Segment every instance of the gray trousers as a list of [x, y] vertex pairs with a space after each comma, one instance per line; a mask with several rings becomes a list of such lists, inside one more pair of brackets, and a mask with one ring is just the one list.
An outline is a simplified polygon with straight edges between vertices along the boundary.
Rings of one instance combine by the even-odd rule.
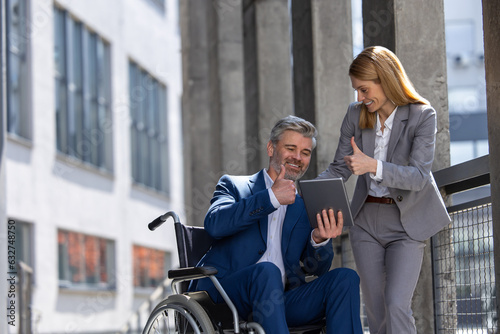
[[413, 317], [411, 307], [412, 297], [418, 280], [423, 258], [425, 243], [411, 239], [404, 230], [400, 221], [400, 212], [395, 204], [365, 203], [355, 221], [355, 226], [351, 227], [349, 234], [358, 273], [360, 277], [362, 293], [371, 334], [416, 334], [415, 321]]

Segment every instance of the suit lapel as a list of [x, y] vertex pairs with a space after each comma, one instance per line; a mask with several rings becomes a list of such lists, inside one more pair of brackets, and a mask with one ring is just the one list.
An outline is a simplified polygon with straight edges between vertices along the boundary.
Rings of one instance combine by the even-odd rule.
[[[265, 181], [264, 176], [265, 171], [261, 169], [261, 171], [253, 175], [249, 178], [248, 185], [249, 188], [251, 193], [254, 194], [258, 192], [266, 189]], [[267, 217], [259, 220], [259, 227], [261, 235], [264, 241], [264, 243], [267, 243], [268, 221]]]
[[388, 146], [386, 161], [391, 161], [396, 146], [403, 131], [406, 126], [408, 120], [409, 114], [409, 104], [404, 106], [400, 106], [397, 108], [393, 123], [393, 128], [392, 128]]
[[281, 243], [283, 257], [285, 257], [286, 252], [289, 244], [290, 244], [291, 234], [293, 229], [297, 223], [300, 216], [301, 215], [301, 211], [303, 207], [302, 202], [302, 198], [298, 195], [296, 195], [295, 201], [292, 205], [288, 205], [283, 224], [282, 233], [282, 245]]

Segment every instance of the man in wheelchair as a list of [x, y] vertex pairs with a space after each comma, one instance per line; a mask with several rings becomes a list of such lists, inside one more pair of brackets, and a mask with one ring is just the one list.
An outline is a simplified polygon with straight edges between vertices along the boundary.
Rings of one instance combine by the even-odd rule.
[[[241, 317], [260, 323], [268, 334], [288, 333], [288, 326], [299, 326], [326, 319], [327, 333], [362, 333], [360, 318], [359, 278], [355, 271], [345, 268], [339, 268], [329, 271], [333, 257], [332, 239], [340, 235], [343, 227], [343, 219], [340, 212], [336, 218], [332, 209], [317, 216], [318, 227], [313, 230], [310, 225], [302, 198], [296, 193], [295, 182], [307, 171], [316, 142], [317, 131], [311, 123], [295, 116], [289, 116], [278, 121], [272, 130], [267, 149], [270, 167], [250, 176], [222, 176], [218, 183], [204, 222], [204, 229], [215, 239], [211, 248], [200, 261], [199, 266], [214, 266], [218, 271], [217, 278], [236, 307]], [[224, 301], [210, 280], [205, 278], [195, 282], [191, 290], [206, 290], [216, 303]], [[306, 283], [305, 271], [319, 277]]]

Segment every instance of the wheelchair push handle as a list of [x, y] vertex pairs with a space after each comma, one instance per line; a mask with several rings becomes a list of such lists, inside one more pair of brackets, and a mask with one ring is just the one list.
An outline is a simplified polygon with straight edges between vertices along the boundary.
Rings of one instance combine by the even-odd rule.
[[180, 220], [178, 216], [175, 212], [171, 211], [170, 211], [160, 216], [148, 224], [148, 228], [152, 231], [153, 231], [161, 225], [170, 217], [172, 217], [173, 218], [175, 223], [180, 223]]

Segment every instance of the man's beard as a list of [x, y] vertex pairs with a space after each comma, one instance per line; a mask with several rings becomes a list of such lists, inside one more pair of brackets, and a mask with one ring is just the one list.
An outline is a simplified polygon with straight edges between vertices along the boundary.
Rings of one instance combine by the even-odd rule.
[[305, 173], [307, 169], [299, 171], [300, 172], [290, 172], [286, 167], [286, 162], [284, 163], [280, 163], [277, 158], [276, 160], [273, 156], [273, 159], [271, 159], [271, 166], [279, 176], [281, 169], [281, 165], [285, 165], [285, 179], [296, 181], [302, 177]]

